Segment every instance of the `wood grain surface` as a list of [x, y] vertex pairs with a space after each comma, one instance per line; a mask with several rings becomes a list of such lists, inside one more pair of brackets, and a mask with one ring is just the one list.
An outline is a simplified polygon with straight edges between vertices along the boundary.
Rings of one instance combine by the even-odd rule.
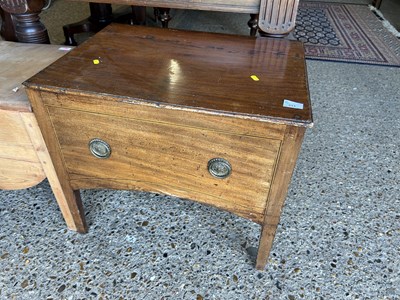
[[37, 156], [37, 159], [40, 163], [43, 169], [42, 173], [46, 175], [50, 185], [68, 228], [72, 230], [76, 231], [80, 228], [75, 224], [73, 216], [70, 209], [69, 210], [68, 201], [63, 191], [62, 186], [57, 176], [56, 171], [46, 147], [45, 142], [41, 133], [35, 117], [33, 113], [21, 113], [21, 117], [24, 122], [25, 128], [30, 138], [32, 146], [34, 149]]
[[[244, 1], [240, 0], [187, 0], [183, 1], [169, 0], [97, 0], [98, 3], [107, 3], [122, 5], [147, 6], [150, 7], [160, 7], [180, 9], [193, 9], [197, 10], [220, 11], [226, 12], [247, 13], [258, 13], [260, 5], [260, 0], [248, 0]], [[80, 2], [90, 2], [90, 0], [73, 0]]]
[[[61, 108], [47, 107], [57, 136], [65, 164], [73, 189], [106, 187], [116, 189], [126, 188], [160, 192], [209, 204], [231, 211], [260, 223], [262, 219], [275, 161], [280, 145], [280, 140], [262, 138], [174, 124], [167, 124], [141, 119], [124, 118], [95, 113], [84, 112]], [[221, 157], [228, 160], [232, 166], [232, 174], [226, 179], [218, 179], [210, 175], [207, 169], [209, 159]], [[112, 148], [111, 158], [106, 159], [98, 159], [91, 154], [88, 147], [89, 140], [99, 138], [107, 142]], [[164, 112], [159, 110], [160, 116]]]
[[59, 50], [60, 46], [54, 45], [44, 45], [17, 43], [2, 41], [0, 41], [0, 109], [4, 110], [27, 111], [31, 111], [30, 105], [23, 87], [22, 83], [29, 78], [65, 54], [67, 52]]
[[285, 132], [285, 126], [281, 126], [279, 120], [275, 123], [261, 121], [253, 117], [243, 118], [243, 116], [231, 115], [224, 115], [223, 113], [204, 111], [193, 111], [175, 107], [165, 107], [161, 104], [157, 105], [150, 103], [119, 97], [114, 97], [98, 95], [87, 95], [80, 93], [73, 93], [45, 92], [39, 92], [44, 105], [49, 106], [61, 107], [67, 109], [97, 113], [127, 118], [142, 119], [155, 122], [169, 124], [180, 124], [183, 126], [193, 127], [244, 135], [282, 140]]
[[5, 189], [9, 190], [27, 188], [35, 185], [41, 182], [46, 177], [31, 141], [30, 137], [25, 128], [23, 117], [20, 115], [32, 113], [22, 113], [15, 111], [8, 111], [0, 109], [0, 189]]
[[[299, 42], [279, 39], [259, 38], [195, 32], [188, 32], [136, 26], [112, 24], [82, 45], [26, 82], [27, 86], [43, 89], [57, 89], [62, 93], [69, 93], [73, 91], [89, 94], [120, 96], [129, 99], [151, 103], [155, 106], [164, 105], [183, 108], [194, 111], [198, 109], [233, 115], [249, 116], [307, 126], [312, 123], [312, 119], [307, 85], [303, 45]], [[300, 102], [305, 107], [301, 110], [283, 107], [284, 99]], [[252, 80], [251, 75], [256, 75], [259, 81]], [[96, 58], [99, 64], [92, 63]]]
[[[26, 82], [32, 106], [45, 139], [63, 191], [66, 196], [66, 208], [70, 213], [78, 231], [86, 231], [86, 225], [78, 190], [89, 188], [131, 189], [164, 193], [193, 200], [229, 211], [260, 224], [262, 229], [256, 266], [259, 270], [265, 267], [306, 126], [312, 126], [312, 115], [309, 99], [303, 47], [300, 43], [284, 40], [165, 30], [153, 28], [112, 25]], [[215, 178], [208, 172], [208, 161], [214, 158], [225, 158], [233, 168], [230, 176], [224, 179]], [[88, 145], [92, 139], [101, 139], [111, 147], [111, 154], [107, 159], [94, 157]], [[283, 107], [284, 99], [297, 102], [303, 109]]]
[[69, 181], [69, 176], [64, 166], [57, 138], [52, 126], [47, 110], [41, 101], [40, 94], [27, 88], [27, 92], [31, 105], [34, 110], [37, 121], [47, 147], [48, 152], [51, 158], [52, 163], [56, 172], [56, 177], [59, 181], [59, 187], [64, 197], [59, 201], [62, 201], [65, 208], [61, 207], [62, 212], [66, 210], [67, 214], [63, 215], [68, 227], [73, 230], [80, 232], [87, 232], [87, 226], [79, 191], [73, 190]]
[[281, 213], [286, 197], [291, 179], [300, 150], [305, 131], [305, 128], [300, 127], [288, 126], [283, 140], [281, 146], [271, 187], [270, 192], [264, 213], [264, 219], [261, 231], [259, 249], [256, 262], [256, 268], [260, 270], [264, 269], [275, 235], [278, 224], [280, 219]]

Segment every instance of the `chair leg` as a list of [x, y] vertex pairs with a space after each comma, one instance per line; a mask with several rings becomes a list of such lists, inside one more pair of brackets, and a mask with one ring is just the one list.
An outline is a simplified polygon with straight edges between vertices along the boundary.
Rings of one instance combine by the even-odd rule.
[[0, 8], [0, 16], [2, 20], [2, 24], [0, 34], [5, 39], [3, 40], [16, 42], [17, 40], [15, 33], [15, 30], [11, 14], [7, 12], [6, 12]]
[[146, 25], [146, 7], [140, 6], [131, 6], [132, 10], [132, 20], [131, 25]]
[[372, 5], [378, 9], [380, 8], [382, 0], [373, 0], [372, 3]]
[[170, 8], [157, 8], [158, 13], [157, 14], [158, 20], [161, 21], [163, 29], [164, 28], [168, 28], [168, 24], [171, 19], [172, 19], [169, 13], [170, 12]]
[[65, 38], [65, 45], [72, 45], [76, 47], [77, 43], [74, 37], [75, 34], [90, 32], [96, 33], [97, 32], [109, 24], [110, 24], [113, 19], [112, 14], [112, 9], [111, 4], [107, 4], [93, 3], [89, 3], [90, 11], [90, 16], [86, 19], [76, 23], [65, 25], [63, 26], [63, 30]]
[[251, 19], [248, 21], [248, 25], [250, 28], [250, 36], [256, 36], [257, 31], [258, 27], [258, 14], [250, 14]]
[[113, 14], [112, 18], [112, 22], [133, 25], [145, 25], [146, 23], [146, 7], [140, 6], [131, 6], [131, 12], [127, 14], [128, 13], [117, 14]]

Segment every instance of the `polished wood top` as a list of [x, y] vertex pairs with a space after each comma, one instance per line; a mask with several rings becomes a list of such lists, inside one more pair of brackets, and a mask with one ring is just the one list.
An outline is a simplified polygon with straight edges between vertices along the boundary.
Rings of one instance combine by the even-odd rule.
[[31, 109], [30, 105], [22, 84], [24, 81], [32, 76], [66, 53], [65, 51], [59, 50], [60, 46], [52, 45], [44, 45], [17, 43], [12, 42], [0, 41], [0, 109], [18, 111], [30, 111]]
[[[200, 10], [213, 11], [217, 11], [239, 13], [259, 13], [260, 9], [260, 0], [191, 0], [182, 0], [178, 1], [174, 0], [96, 0], [96, 3], [101, 3], [123, 5], [143, 6], [152, 7], [160, 7], [180, 9]], [[79, 2], [92, 2], [92, 0], [72, 0]]]
[[[312, 122], [311, 106], [309, 101], [307, 79], [303, 46], [300, 42], [281, 39], [257, 38], [219, 34], [171, 30], [128, 25], [112, 24], [83, 44], [26, 82], [28, 87], [60, 93], [101, 95], [107, 101], [120, 101], [196, 111], [200, 110], [216, 114], [232, 115], [239, 117], [294, 124], [300, 126], [310, 126]], [[283, 106], [284, 99], [303, 104], [303, 109], [288, 108]]]

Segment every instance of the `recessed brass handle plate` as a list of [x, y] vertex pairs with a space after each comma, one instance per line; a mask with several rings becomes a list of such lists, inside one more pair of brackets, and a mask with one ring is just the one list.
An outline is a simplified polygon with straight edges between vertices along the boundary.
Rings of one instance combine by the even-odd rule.
[[217, 178], [222, 179], [227, 178], [231, 173], [232, 172], [232, 168], [230, 164], [226, 159], [220, 158], [214, 158], [208, 161], [208, 170], [211, 175]]
[[89, 148], [92, 155], [98, 158], [105, 159], [111, 156], [111, 148], [109, 144], [103, 140], [96, 138], [94, 139], [92, 139], [89, 143]]

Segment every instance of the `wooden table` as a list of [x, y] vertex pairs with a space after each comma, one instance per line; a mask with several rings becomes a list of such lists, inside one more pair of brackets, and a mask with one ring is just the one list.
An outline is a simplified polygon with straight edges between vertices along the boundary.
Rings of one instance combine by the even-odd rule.
[[[74, 1], [90, 2], [91, 8], [91, 16], [88, 22], [73, 24], [64, 27], [64, 33], [66, 36], [66, 44], [72, 45], [76, 44], [73, 35], [80, 32], [101, 29], [103, 24], [107, 25], [111, 20], [110, 14], [111, 4], [119, 4], [123, 5], [156, 7], [162, 9], [160, 19], [165, 27], [170, 19], [168, 14], [169, 8], [203, 10], [243, 13], [248, 13], [252, 16], [248, 23], [251, 29], [251, 35], [255, 35], [257, 30], [263, 35], [279, 37], [284, 36], [294, 29], [297, 13], [299, 0], [248, 0], [244, 1], [234, 0], [225, 1], [217, 0], [188, 0], [184, 1], [164, 0], [96, 0], [96, 4], [90, 0], [76, 0]], [[40, 21], [39, 15], [44, 5], [44, 0], [0, 0], [0, 11], [3, 22], [1, 30], [1, 34], [5, 40], [29, 43], [49, 43], [49, 37], [46, 28]], [[103, 5], [98, 3], [105, 3], [108, 5]]]
[[54, 45], [37, 45], [0, 41], [0, 158], [0, 189], [8, 190], [23, 189], [36, 185], [47, 177], [54, 194], [69, 228], [73, 230], [78, 230], [70, 213], [63, 190], [60, 185], [44, 141], [24, 89], [22, 82], [35, 74], [65, 54], [65, 51]]
[[295, 25], [299, 0], [217, 0], [182, 0], [180, 1], [172, 0], [95, 0], [99, 3], [109, 3], [144, 6], [167, 8], [189, 9], [241, 13], [253, 14], [257, 26], [261, 33], [269, 35], [280, 36], [288, 34], [293, 29]]
[[155, 16], [161, 23], [163, 28], [168, 28], [168, 24], [171, 19], [169, 14], [170, 8], [200, 10], [217, 11], [237, 13], [250, 13], [250, 19], [247, 24], [250, 28], [250, 35], [255, 36], [259, 32], [262, 36], [284, 37], [294, 29], [297, 13], [299, 0], [248, 0], [244, 1], [240, 0], [187, 0], [183, 1], [165, 0], [101, 0], [94, 2], [90, 0], [74, 0], [82, 2], [89, 2], [90, 12], [90, 16], [86, 19], [76, 23], [64, 25], [63, 29], [66, 45], [77, 45], [74, 35], [83, 32], [97, 32], [112, 22], [117, 21], [112, 13], [112, 8], [111, 4], [124, 4], [132, 6], [132, 12], [129, 16], [129, 23], [137, 25], [141, 25], [145, 24], [145, 6], [154, 7]]
[[0, 0], [0, 16], [3, 21], [0, 33], [5, 40], [27, 43], [38, 43], [49, 44], [50, 42], [47, 30], [40, 20], [39, 14], [44, 6], [46, 0]]
[[79, 232], [87, 231], [78, 194], [79, 189], [104, 188], [141, 190], [169, 194], [215, 206], [262, 225], [257, 265], [260, 270], [265, 266], [305, 130], [313, 124], [309, 99], [303, 46], [300, 42], [277, 39], [244, 37], [113, 24], [25, 83], [29, 96], [65, 194], [72, 211]]
[[[133, 5], [174, 8], [183, 9], [191, 9], [215, 11], [242, 13], [248, 13], [253, 15], [257, 19], [256, 23], [259, 30], [262, 34], [274, 36], [280, 36], [288, 34], [292, 30], [294, 29], [299, 0], [276, 0], [272, 1], [268, 0], [190, 0], [183, 1], [165, 0], [121, 0], [123, 2]], [[98, 2], [105, 2], [109, 0], [101, 0]]]

